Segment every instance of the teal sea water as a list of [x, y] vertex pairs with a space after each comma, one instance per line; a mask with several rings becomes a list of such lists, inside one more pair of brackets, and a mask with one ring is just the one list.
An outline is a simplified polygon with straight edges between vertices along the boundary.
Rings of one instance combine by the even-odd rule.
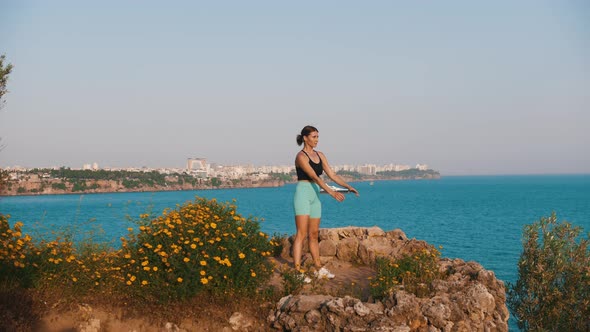
[[[394, 181], [359, 182], [354, 184], [360, 192], [360, 198], [350, 194], [341, 204], [322, 194], [323, 212], [321, 227], [364, 226], [378, 226], [385, 230], [400, 228], [411, 238], [423, 239], [432, 244], [443, 245], [442, 256], [477, 261], [503, 281], [514, 282], [517, 278], [517, 263], [521, 250], [522, 227], [556, 211], [559, 220], [567, 220], [590, 231], [590, 175], [544, 175], [540, 176], [468, 176], [444, 177], [438, 180]], [[118, 238], [135, 225], [126, 219], [127, 215], [135, 217], [149, 209], [158, 214], [165, 208], [172, 208], [198, 196], [227, 201], [235, 199], [239, 213], [264, 218], [260, 225], [266, 233], [293, 234], [295, 230], [292, 203], [294, 184], [273, 188], [165, 192], [7, 197], [0, 197], [0, 212], [12, 215], [11, 222], [24, 221], [26, 233], [41, 233], [67, 225], [82, 224], [90, 220], [104, 230], [103, 238], [118, 245]], [[511, 321], [511, 329], [517, 329]]]

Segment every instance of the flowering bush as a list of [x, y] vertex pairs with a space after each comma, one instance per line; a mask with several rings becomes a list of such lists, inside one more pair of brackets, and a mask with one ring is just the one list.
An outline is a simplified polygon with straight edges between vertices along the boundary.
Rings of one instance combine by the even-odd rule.
[[27, 263], [27, 255], [31, 242], [31, 237], [28, 235], [23, 235], [21, 230], [23, 225], [23, 222], [16, 222], [12, 229], [8, 222], [10, 215], [4, 215], [0, 213], [0, 277], [5, 278], [10, 277], [22, 282], [25, 280], [26, 273], [25, 268], [29, 267]]
[[419, 297], [428, 296], [431, 292], [431, 282], [441, 276], [438, 266], [438, 261], [440, 257], [440, 253], [435, 247], [431, 247], [412, 254], [408, 254], [397, 260], [393, 260], [386, 257], [378, 257], [375, 262], [377, 274], [374, 280], [370, 284], [371, 295], [377, 299], [385, 298], [399, 289], [412, 293]]
[[272, 268], [267, 258], [272, 255], [273, 249], [267, 234], [261, 232], [258, 221], [254, 218], [244, 218], [236, 212], [236, 206], [228, 203], [221, 204], [216, 201], [197, 197], [194, 202], [188, 202], [174, 210], [165, 210], [162, 215], [150, 221], [148, 215], [142, 215], [139, 224], [139, 232], [130, 229], [127, 237], [122, 238], [122, 248], [119, 253], [120, 280], [133, 294], [146, 298], [152, 298], [162, 301], [173, 299], [190, 297], [202, 291], [220, 292], [226, 294], [240, 292], [253, 292], [267, 280], [272, 272]]
[[223, 295], [240, 293], [246, 295], [256, 291], [267, 281], [273, 271], [269, 258], [280, 245], [279, 241], [271, 241], [268, 235], [260, 231], [259, 223], [256, 218], [245, 218], [236, 212], [236, 205], [197, 198], [173, 210], [166, 209], [161, 216], [152, 217], [148, 214], [141, 215], [137, 229], [129, 228], [127, 236], [121, 237], [122, 245], [118, 251], [105, 244], [96, 243], [90, 238], [74, 244], [70, 235], [60, 236], [51, 241], [34, 242], [29, 235], [22, 235], [23, 222], [17, 222], [12, 229], [8, 222], [10, 216], [0, 214], [0, 281], [23, 286], [58, 290], [62, 294], [84, 295], [90, 292], [161, 301], [189, 298], [201, 292]]
[[0, 214], [0, 275], [4, 281], [12, 282], [25, 287], [49, 288], [58, 289], [62, 292], [69, 292], [76, 294], [98, 288], [103, 282], [103, 272], [112, 269], [114, 250], [104, 250], [104, 246], [90, 247], [92, 242], [84, 242], [75, 246], [73, 242], [66, 238], [58, 237], [51, 241], [41, 241], [36, 244], [28, 234], [23, 235], [22, 230], [23, 223], [19, 221], [15, 223], [12, 229], [8, 223], [10, 216]]

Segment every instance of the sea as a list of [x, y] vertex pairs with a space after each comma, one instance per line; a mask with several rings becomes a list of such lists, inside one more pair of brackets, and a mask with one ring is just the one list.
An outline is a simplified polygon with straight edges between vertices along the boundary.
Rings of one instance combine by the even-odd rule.
[[[414, 180], [361, 182], [351, 183], [360, 193], [359, 197], [347, 193], [344, 202], [338, 202], [327, 195], [322, 195], [322, 216], [321, 227], [327, 228], [348, 226], [379, 227], [385, 230], [402, 229], [408, 237], [424, 240], [436, 246], [442, 246], [442, 256], [477, 261], [485, 268], [493, 271], [501, 281], [514, 283], [517, 279], [517, 263], [522, 250], [522, 237], [523, 227], [555, 212], [559, 221], [568, 221], [584, 229], [584, 234], [590, 233], [590, 174], [582, 175], [451, 176], [445, 176], [436, 180]], [[198, 196], [225, 202], [235, 201], [239, 214], [259, 218], [262, 231], [270, 234], [291, 235], [295, 232], [292, 202], [295, 184], [288, 184], [282, 187], [155, 192], [31, 196], [0, 197], [0, 213], [11, 215], [10, 222], [23, 221], [24, 231], [34, 236], [41, 237], [66, 229], [81, 238], [90, 235], [116, 246], [120, 245], [119, 238], [127, 233], [127, 227], [136, 227], [135, 221], [143, 213], [161, 214], [163, 210], [193, 200]], [[518, 331], [515, 321], [511, 319], [510, 330]]]

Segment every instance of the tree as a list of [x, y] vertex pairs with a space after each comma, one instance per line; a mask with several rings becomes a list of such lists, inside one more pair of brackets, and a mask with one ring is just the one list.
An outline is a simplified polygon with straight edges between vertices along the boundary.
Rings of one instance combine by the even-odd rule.
[[[12, 64], [4, 64], [5, 60], [5, 55], [0, 55], [0, 110], [3, 106], [4, 102], [3, 97], [8, 91], [6, 88], [8, 77], [12, 70]], [[3, 187], [8, 177], [7, 171], [0, 169], [0, 189]], [[0, 152], [4, 147], [0, 141]], [[1, 142], [1, 137], [0, 140]]]
[[4, 102], [3, 98], [4, 96], [8, 91], [6, 87], [8, 79], [8, 77], [11, 72], [13, 67], [12, 64], [5, 64], [5, 55], [0, 55], [0, 108], [1, 108]]
[[212, 178], [211, 179], [211, 185], [214, 187], [218, 187], [220, 186], [222, 182], [219, 178], [215, 177], [214, 177]]
[[586, 239], [578, 238], [582, 231], [581, 227], [575, 227], [566, 221], [558, 223], [555, 212], [548, 218], [544, 217], [532, 224], [525, 226], [523, 234], [523, 250], [518, 263], [519, 276], [515, 284], [509, 284], [507, 302], [518, 322], [519, 327], [527, 331], [590, 331], [590, 267], [589, 234]]

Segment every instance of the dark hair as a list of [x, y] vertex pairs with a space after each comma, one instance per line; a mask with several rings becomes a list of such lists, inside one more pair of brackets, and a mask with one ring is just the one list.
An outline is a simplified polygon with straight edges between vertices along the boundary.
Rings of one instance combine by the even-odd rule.
[[307, 125], [301, 130], [301, 134], [297, 135], [297, 143], [298, 145], [302, 145], [303, 143], [303, 137], [308, 135], [313, 132], [318, 132], [317, 128], [313, 127], [315, 126]]

